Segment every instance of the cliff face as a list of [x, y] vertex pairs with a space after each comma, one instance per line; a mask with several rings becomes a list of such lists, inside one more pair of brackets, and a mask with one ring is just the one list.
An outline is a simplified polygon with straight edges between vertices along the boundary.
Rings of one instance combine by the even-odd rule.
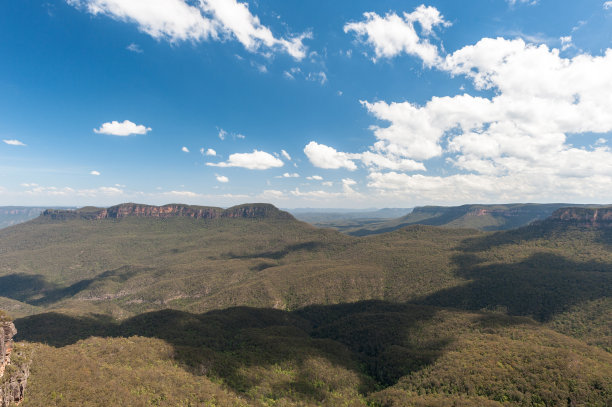
[[12, 340], [13, 336], [17, 333], [16, 329], [14, 325], [11, 321], [6, 320], [0, 315], [0, 377], [2, 377], [6, 367], [10, 361], [10, 354], [12, 350], [12, 346], [13, 344]]
[[577, 226], [595, 228], [612, 228], [612, 207], [591, 208], [572, 207], [568, 208], [563, 208], [555, 211], [549, 220], [555, 222], [560, 222], [569, 223]]
[[244, 204], [225, 209], [214, 207], [207, 207], [178, 204], [170, 204], [162, 206], [156, 206], [130, 203], [126, 203], [107, 208], [83, 208], [75, 210], [45, 210], [41, 216], [55, 220], [78, 219], [117, 219], [129, 217], [146, 217], [155, 218], [188, 217], [199, 219], [232, 218], [262, 218], [285, 219], [293, 219], [293, 216], [269, 204]]
[[29, 363], [16, 363], [12, 362], [16, 352], [19, 357], [21, 352], [15, 350], [13, 338], [17, 331], [12, 321], [8, 320], [0, 312], [0, 407], [7, 407], [11, 405], [17, 404], [23, 400], [25, 388], [29, 374]]

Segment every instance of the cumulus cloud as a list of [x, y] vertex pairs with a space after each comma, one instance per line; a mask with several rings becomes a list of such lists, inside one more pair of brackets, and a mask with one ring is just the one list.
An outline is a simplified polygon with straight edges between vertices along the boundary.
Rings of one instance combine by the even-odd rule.
[[612, 9], [612, 1], [605, 1], [603, 5], [603, 8], [607, 10], [610, 9]]
[[90, 173], [90, 175], [98, 176], [102, 174], [99, 171], [93, 170]]
[[[367, 151], [362, 153], [352, 153], [340, 152], [332, 147], [317, 143], [313, 141], [306, 146], [304, 151], [312, 164], [318, 168], [331, 169], [345, 168], [351, 170], [358, 169], [354, 161], [360, 161], [368, 168], [414, 171], [425, 170], [424, 164], [410, 159], [401, 157], [401, 153], [392, 151], [385, 155], [378, 152]], [[373, 149], [384, 150], [381, 145], [375, 145]]]
[[184, 146], [181, 148], [182, 153], [183, 152], [188, 153], [190, 152], [188, 148]]
[[287, 172], [282, 175], [283, 178], [297, 178], [301, 176], [297, 173], [289, 173]]
[[215, 150], [211, 148], [204, 150], [204, 148], [203, 147], [200, 151], [203, 155], [210, 156], [216, 156], [217, 154]]
[[[372, 60], [376, 61], [381, 58], [391, 58], [403, 53], [420, 57], [426, 66], [432, 66], [439, 61], [438, 47], [430, 42], [428, 38], [433, 34], [433, 28], [439, 26], [446, 26], [450, 25], [435, 7], [429, 7], [421, 5], [411, 13], [404, 12], [402, 17], [392, 13], [388, 13], [383, 17], [374, 12], [364, 12], [365, 21], [347, 23], [344, 27], [344, 33], [354, 32], [359, 38], [364, 39], [366, 43], [374, 47], [375, 56]], [[419, 23], [420, 29], [420, 36], [414, 24]]]
[[208, 166], [227, 167], [238, 167], [255, 170], [263, 170], [271, 168], [280, 167], [284, 165], [283, 161], [266, 152], [257, 150], [253, 150], [253, 153], [237, 153], [231, 154], [226, 162], [214, 163], [207, 163]]
[[281, 149], [281, 154], [285, 159], [290, 160], [292, 159], [290, 155], [289, 154], [288, 152], [283, 149], [282, 151]]
[[323, 179], [324, 178], [318, 175], [314, 175], [312, 176], [308, 176], [307, 179], [310, 180], [322, 181]]
[[229, 178], [225, 176], [221, 175], [215, 174], [216, 179], [218, 182], [225, 183], [229, 182]]
[[331, 147], [311, 141], [304, 149], [304, 152], [312, 164], [317, 167], [327, 169], [334, 169], [345, 168], [352, 171], [357, 169], [357, 167], [353, 160], [358, 158], [359, 154], [350, 154], [338, 151], [332, 147]]
[[311, 37], [310, 33], [281, 37], [276, 37], [268, 27], [262, 24], [257, 16], [251, 13], [247, 4], [236, 0], [200, 0], [194, 5], [182, 0], [65, 0], [70, 4], [94, 15], [104, 15], [116, 20], [136, 24], [141, 31], [156, 39], [163, 39], [174, 43], [182, 41], [200, 42], [209, 40], [220, 41], [230, 39], [239, 41], [250, 52], [257, 52], [263, 50], [267, 52], [285, 52], [299, 61], [306, 56], [306, 47], [302, 40]]
[[[347, 25], [346, 31], [356, 31], [377, 49], [377, 57], [392, 56], [405, 53], [421, 58], [426, 66], [470, 80], [476, 89], [489, 91], [490, 96], [463, 94], [453, 96], [433, 97], [422, 105], [410, 102], [362, 101], [362, 105], [381, 123], [371, 127], [376, 140], [367, 152], [359, 153], [342, 153], [333, 149], [327, 153], [333, 157], [340, 154], [352, 162], [359, 160], [370, 170], [368, 186], [393, 196], [422, 197], [432, 201], [448, 199], [453, 202], [524, 200], [568, 200], [583, 201], [591, 195], [596, 202], [603, 198], [606, 182], [612, 183], [612, 152], [606, 144], [612, 126], [612, 48], [599, 55], [579, 54], [571, 58], [561, 58], [559, 49], [550, 48], [546, 45], [527, 43], [524, 39], [484, 38], [475, 44], [463, 47], [447, 55], [440, 55], [438, 49], [431, 48], [433, 53], [411, 51], [392, 41], [407, 24], [389, 15], [384, 19], [372, 14], [360, 25]], [[434, 158], [442, 159], [455, 175], [405, 174], [406, 171], [426, 171], [425, 162]], [[602, 134], [594, 146], [578, 147], [589, 143], [579, 140], [584, 133]], [[568, 36], [560, 38], [562, 50], [572, 46], [572, 38]], [[323, 160], [310, 161], [323, 168], [341, 168], [340, 164], [326, 167]], [[312, 141], [317, 148], [312, 150], [327, 150]]]
[[6, 144], [14, 146], [26, 146], [26, 144], [16, 139], [3, 139], [2, 141]]
[[137, 125], [129, 120], [125, 120], [122, 122], [115, 121], [107, 122], [102, 124], [99, 129], [94, 129], [94, 133], [121, 136], [127, 136], [135, 134], [138, 135], [143, 135], [152, 130], [151, 128], [144, 125]]

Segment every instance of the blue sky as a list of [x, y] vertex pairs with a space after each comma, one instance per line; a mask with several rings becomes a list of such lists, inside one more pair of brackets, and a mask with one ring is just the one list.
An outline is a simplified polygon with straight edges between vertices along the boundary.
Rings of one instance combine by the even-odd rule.
[[567, 1], [409, 1], [197, 0], [67, 0], [61, 1], [7, 0], [0, 2], [0, 205], [109, 205], [129, 201], [156, 204], [174, 202], [226, 206], [246, 202], [271, 202], [282, 207], [407, 207], [426, 204], [528, 202], [612, 203], [612, 49], [612, 2], [603, 0]]

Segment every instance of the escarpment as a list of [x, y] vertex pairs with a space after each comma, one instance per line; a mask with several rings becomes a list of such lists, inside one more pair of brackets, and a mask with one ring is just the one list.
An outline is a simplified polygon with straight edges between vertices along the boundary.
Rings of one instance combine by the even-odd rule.
[[75, 210], [60, 210], [50, 209], [43, 212], [41, 217], [54, 220], [81, 219], [95, 220], [100, 219], [117, 219], [131, 217], [164, 218], [179, 217], [190, 217], [196, 219], [241, 218], [247, 218], [256, 219], [260, 218], [283, 219], [294, 219], [292, 215], [269, 204], [260, 203], [239, 205], [226, 209], [215, 207], [209, 207], [178, 204], [170, 204], [158, 206], [130, 203], [126, 203], [106, 208], [87, 207]]
[[22, 350], [17, 349], [14, 345], [13, 338], [17, 331], [12, 321], [4, 314], [0, 310], [0, 407], [6, 407], [20, 403], [23, 399], [29, 373], [29, 363], [27, 358], [23, 358]]
[[589, 208], [579, 207], [571, 207], [559, 209], [552, 214], [548, 221], [553, 222], [570, 224], [577, 226], [591, 228], [612, 228], [612, 206], [608, 206], [606, 207]]

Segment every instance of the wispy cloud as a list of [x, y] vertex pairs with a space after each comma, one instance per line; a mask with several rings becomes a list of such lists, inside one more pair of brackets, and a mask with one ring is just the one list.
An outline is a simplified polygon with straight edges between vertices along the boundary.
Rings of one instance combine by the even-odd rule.
[[26, 144], [25, 144], [19, 140], [15, 139], [3, 139], [2, 141], [6, 144], [14, 146], [26, 146]]
[[131, 43], [125, 48], [128, 50], [132, 52], [139, 53], [143, 53], [143, 51], [141, 47], [137, 44], [135, 43]]

